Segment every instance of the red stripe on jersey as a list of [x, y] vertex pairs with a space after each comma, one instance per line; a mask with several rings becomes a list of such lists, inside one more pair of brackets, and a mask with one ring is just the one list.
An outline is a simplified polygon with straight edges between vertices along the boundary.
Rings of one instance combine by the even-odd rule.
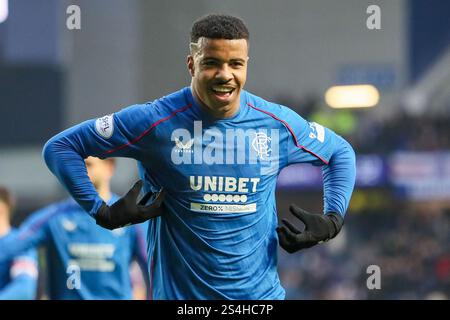
[[285, 121], [277, 117], [273, 114], [269, 112], [256, 107], [249, 103], [246, 104], [254, 109], [264, 113], [270, 116], [276, 120], [279, 121], [284, 124], [284, 125], [289, 131], [293, 137], [294, 139], [295, 144], [297, 147], [302, 149], [316, 157], [326, 164], [328, 165], [328, 161], [327, 161], [323, 158], [312, 151], [301, 145], [299, 145], [297, 138], [292, 129]]
[[189, 104], [181, 108], [174, 111], [168, 116], [162, 119], [161, 119], [154, 123], [152, 125], [136, 138], [132, 140], [127, 142], [127, 143], [117, 147], [109, 150], [103, 153], [104, 154], [110, 154], [114, 152], [129, 146], [139, 141], [140, 140], [154, 129], [159, 124], [168, 120], [174, 116], [178, 113], [184, 111], [192, 106], [192, 103]]

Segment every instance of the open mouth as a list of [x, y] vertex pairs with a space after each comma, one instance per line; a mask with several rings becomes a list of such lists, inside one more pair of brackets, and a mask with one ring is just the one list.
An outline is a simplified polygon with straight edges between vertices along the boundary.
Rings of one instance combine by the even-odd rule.
[[222, 100], [224, 100], [230, 97], [233, 92], [234, 92], [235, 88], [227, 86], [213, 86], [211, 89], [215, 96]]

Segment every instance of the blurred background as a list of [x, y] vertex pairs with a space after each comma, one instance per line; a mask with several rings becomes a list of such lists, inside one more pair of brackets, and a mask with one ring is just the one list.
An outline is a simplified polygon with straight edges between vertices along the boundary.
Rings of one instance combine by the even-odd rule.
[[[244, 19], [250, 31], [250, 59], [248, 80], [246, 89], [268, 100], [289, 106], [304, 117], [331, 128], [351, 142], [357, 154], [357, 183], [342, 233], [330, 243], [312, 248], [300, 254], [279, 253], [279, 269], [288, 299], [450, 299], [450, 57], [450, 2], [443, 0], [401, 0], [391, 1], [339, 0], [257, 0], [193, 0], [189, 1], [99, 0], [68, 1], [64, 0], [0, 0], [0, 184], [9, 187], [18, 199], [13, 224], [17, 226], [33, 210], [68, 196], [42, 162], [41, 151], [45, 141], [61, 130], [84, 120], [112, 113], [128, 105], [152, 100], [188, 85], [190, 78], [185, 66], [191, 23], [200, 16], [212, 12], [234, 14]], [[294, 202], [307, 209], [318, 212], [322, 210], [321, 170], [311, 166], [292, 166], [283, 171], [278, 180], [278, 208], [280, 217], [287, 217], [289, 203]], [[137, 178], [135, 162], [120, 159], [113, 183], [114, 190], [120, 194], [126, 191]], [[70, 15], [66, 11], [71, 4], [80, 6], [81, 29], [69, 30], [66, 23]], [[381, 289], [368, 289], [367, 283], [369, 265], [378, 265], [381, 271]], [[371, 4], [379, 7], [379, 28], [373, 28], [372, 11], [366, 12]]]

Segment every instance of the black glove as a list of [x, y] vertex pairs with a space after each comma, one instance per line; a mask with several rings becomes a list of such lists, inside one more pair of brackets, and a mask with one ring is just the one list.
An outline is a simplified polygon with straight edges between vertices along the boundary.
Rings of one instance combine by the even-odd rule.
[[96, 223], [101, 226], [110, 230], [133, 224], [137, 224], [159, 216], [162, 214], [162, 201], [164, 197], [164, 191], [159, 192], [156, 196], [154, 202], [148, 206], [144, 205], [153, 194], [153, 193], [146, 194], [140, 202], [136, 203], [143, 184], [142, 180], [139, 180], [128, 192], [126, 195], [110, 206], [105, 203], [104, 202], [95, 215]]
[[299, 230], [286, 219], [282, 219], [284, 225], [276, 229], [279, 237], [280, 246], [288, 252], [293, 253], [300, 250], [311, 247], [319, 243], [327, 241], [335, 237], [342, 228], [344, 220], [341, 215], [337, 213], [317, 214], [310, 213], [292, 204], [289, 209], [293, 215], [303, 222], [305, 226], [305, 230], [302, 232]]

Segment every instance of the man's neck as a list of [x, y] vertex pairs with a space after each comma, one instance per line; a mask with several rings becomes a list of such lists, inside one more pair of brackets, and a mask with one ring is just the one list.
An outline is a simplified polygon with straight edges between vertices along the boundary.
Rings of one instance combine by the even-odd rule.
[[106, 202], [107, 202], [111, 199], [112, 195], [109, 185], [104, 185], [106, 186], [99, 186], [97, 189], [97, 191], [100, 197]]
[[10, 232], [11, 228], [9, 221], [2, 218], [0, 222], [0, 237], [4, 236], [5, 235]]

